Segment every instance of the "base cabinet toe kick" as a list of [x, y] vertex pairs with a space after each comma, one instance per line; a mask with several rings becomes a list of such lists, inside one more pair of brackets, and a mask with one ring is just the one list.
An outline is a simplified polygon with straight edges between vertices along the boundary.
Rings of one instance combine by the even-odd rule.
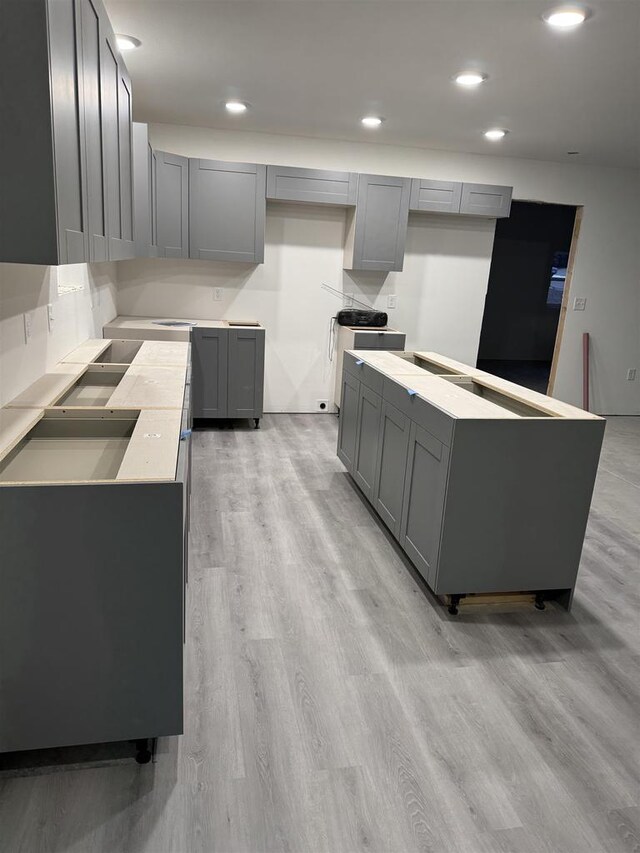
[[571, 607], [605, 426], [604, 419], [472, 368], [434, 354], [348, 352], [344, 355], [337, 454], [355, 482], [434, 594], [451, 597], [451, 613], [455, 613], [459, 598], [473, 594], [521, 592], [534, 593], [537, 608], [543, 609], [545, 599], [558, 601], [567, 609]]

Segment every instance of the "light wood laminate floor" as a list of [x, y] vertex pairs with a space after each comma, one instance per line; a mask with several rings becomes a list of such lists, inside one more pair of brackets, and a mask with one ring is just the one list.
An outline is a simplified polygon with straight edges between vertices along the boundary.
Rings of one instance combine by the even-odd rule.
[[105, 760], [43, 765], [16, 777], [14, 769], [0, 773], [0, 849], [5, 853], [104, 853], [195, 853], [269, 851], [345, 853], [352, 851], [498, 853], [575, 853], [640, 850], [639, 723], [640, 419], [610, 419], [573, 610], [472, 611], [454, 619], [419, 585], [402, 556], [369, 510], [335, 456], [337, 422], [333, 416], [266, 416], [261, 430], [219, 430], [194, 434], [194, 474], [186, 681], [186, 731], [184, 737], [161, 741], [155, 765], [140, 766], [108, 749]]

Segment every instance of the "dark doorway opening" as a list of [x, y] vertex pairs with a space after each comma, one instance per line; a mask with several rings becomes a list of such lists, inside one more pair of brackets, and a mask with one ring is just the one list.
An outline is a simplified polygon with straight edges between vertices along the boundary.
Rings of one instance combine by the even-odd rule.
[[513, 202], [509, 218], [497, 220], [493, 251], [479, 347], [477, 367], [543, 393], [547, 392], [561, 311], [566, 302], [564, 291], [570, 276], [570, 253], [577, 207], [529, 202]]

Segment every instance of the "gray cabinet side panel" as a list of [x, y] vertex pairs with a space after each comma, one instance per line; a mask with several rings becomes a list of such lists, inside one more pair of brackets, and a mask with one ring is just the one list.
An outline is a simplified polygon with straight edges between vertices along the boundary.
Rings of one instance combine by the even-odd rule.
[[353, 475], [355, 480], [367, 498], [372, 502], [376, 473], [376, 465], [378, 457], [378, 446], [381, 406], [381, 397], [361, 382], [360, 389], [356, 439], [355, 461]]
[[400, 537], [400, 543], [416, 567], [430, 586], [434, 589], [439, 551], [449, 454], [449, 449], [429, 433], [412, 423], [409, 443]]
[[605, 422], [546, 419], [544, 423], [534, 421], [458, 421], [455, 426], [439, 569], [435, 591], [439, 593], [493, 592], [570, 588], [575, 585]]
[[28, 3], [23, 0], [3, 0], [1, 13], [2, 27], [10, 35], [3, 39], [0, 54], [0, 118], [3, 128], [0, 133], [0, 262], [21, 262], [45, 265], [58, 263], [55, 187], [53, 160], [47, 24], [46, 7], [43, 3]]
[[343, 370], [340, 403], [340, 411], [337, 454], [349, 472], [353, 474], [356, 447], [360, 386], [360, 381], [347, 372]]
[[407, 229], [410, 194], [410, 179], [368, 175], [360, 175], [359, 180], [354, 240], [353, 269], [388, 270], [402, 270]]
[[0, 536], [3, 552], [0, 575], [0, 645], [2, 652], [0, 695], [0, 752], [178, 734], [182, 733], [183, 677], [182, 614], [183, 605], [182, 506], [182, 483], [7, 487], [0, 489]]
[[252, 164], [196, 159], [189, 160], [190, 246], [190, 258], [261, 263], [264, 258], [264, 235], [266, 200], [265, 193], [266, 167]]
[[122, 242], [120, 246], [120, 259], [135, 257], [133, 205], [133, 174], [132, 151], [132, 107], [131, 84], [124, 65], [120, 62], [118, 70], [118, 126], [119, 148], [119, 166]]
[[512, 191], [511, 187], [504, 186], [463, 183], [460, 212], [464, 214], [496, 218], [503, 218], [509, 216], [511, 203]]
[[228, 329], [228, 417], [241, 417], [257, 418], [262, 416], [263, 404], [265, 329]]
[[156, 151], [156, 213], [158, 250], [161, 257], [174, 258], [189, 257], [188, 185], [188, 158], [164, 152]]
[[101, 40], [101, 75], [104, 151], [106, 170], [105, 176], [108, 247], [109, 260], [117, 260], [121, 255], [122, 225], [120, 169], [119, 159], [120, 155], [118, 104], [119, 75], [117, 53], [114, 39], [109, 32], [105, 32]]
[[194, 418], [228, 418], [227, 409], [228, 351], [228, 329], [203, 329], [193, 328], [192, 333], [192, 376], [191, 380], [192, 398], [192, 410]]
[[89, 260], [94, 261], [106, 261], [108, 256], [105, 182], [104, 144], [101, 87], [101, 13], [100, 6], [92, 0], [79, 0], [81, 13], [82, 51], [82, 82], [86, 147], [86, 165], [87, 217], [89, 248]]
[[452, 213], [456, 214], [460, 212], [462, 189], [462, 183], [454, 182], [437, 181], [422, 179], [413, 179], [411, 183], [411, 192], [410, 209], [416, 211]]
[[132, 126], [134, 182], [134, 199], [135, 245], [136, 257], [149, 257], [151, 244], [151, 210], [150, 206], [151, 196], [151, 176], [148, 137], [148, 128], [146, 124], [134, 122]]
[[397, 538], [400, 533], [400, 528], [411, 423], [408, 417], [383, 400], [380, 423], [380, 432], [373, 503], [380, 516]]
[[79, 77], [81, 70], [80, 53], [81, 49], [79, 20], [77, 20], [75, 0], [48, 0], [54, 157], [55, 165], [59, 252], [60, 263], [80, 263], [88, 260], [88, 242], [85, 167], [85, 137], [81, 91]]

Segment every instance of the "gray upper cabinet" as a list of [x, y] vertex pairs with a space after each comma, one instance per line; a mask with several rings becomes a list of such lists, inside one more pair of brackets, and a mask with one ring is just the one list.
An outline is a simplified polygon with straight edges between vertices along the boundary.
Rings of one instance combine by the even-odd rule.
[[415, 211], [442, 213], [459, 213], [462, 193], [462, 184], [458, 182], [450, 182], [421, 179], [412, 179], [411, 187], [410, 210]]
[[344, 206], [354, 206], [356, 202], [358, 175], [355, 173], [279, 166], [267, 166], [267, 199]]
[[131, 86], [101, 0], [4, 0], [2, 8], [2, 25], [11, 35], [0, 54], [0, 75], [5, 82], [0, 95], [0, 113], [5, 131], [0, 142], [0, 261], [40, 264], [61, 264], [114, 259], [133, 256], [131, 144]]
[[135, 249], [136, 257], [157, 257], [155, 206], [155, 154], [149, 145], [147, 125], [142, 123], [133, 123], [134, 201], [134, 221]]
[[512, 187], [492, 185], [464, 183], [462, 187], [462, 195], [459, 213], [494, 218], [503, 218], [509, 216], [511, 203]]
[[266, 167], [261, 165], [198, 159], [190, 159], [189, 164], [189, 257], [198, 259], [262, 263], [264, 259], [264, 236], [266, 205], [265, 187], [266, 179]]
[[347, 234], [345, 247], [344, 268], [358, 270], [402, 271], [408, 219], [411, 180], [407, 178], [370, 175], [359, 175], [356, 210], [348, 213]]
[[189, 209], [188, 159], [168, 152], [156, 151], [156, 219], [158, 256], [168, 258], [189, 258]]
[[85, 138], [82, 91], [82, 36], [78, 6], [74, 0], [27, 2], [23, 0], [5, 0], [2, 4], [2, 30], [8, 34], [3, 40], [0, 55], [0, 115], [3, 128], [0, 140], [0, 262], [20, 262], [38, 264], [78, 263], [88, 260], [88, 236], [85, 161]]

